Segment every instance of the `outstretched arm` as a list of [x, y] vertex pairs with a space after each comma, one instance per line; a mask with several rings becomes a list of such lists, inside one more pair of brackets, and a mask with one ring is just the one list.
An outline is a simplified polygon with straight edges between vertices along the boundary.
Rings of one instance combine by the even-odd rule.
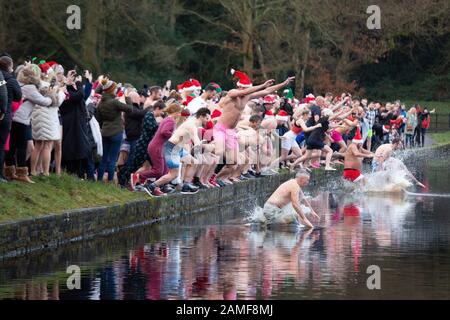
[[235, 89], [228, 92], [228, 96], [231, 98], [243, 97], [244, 96], [250, 95], [254, 93], [265, 89], [266, 88], [270, 87], [274, 82], [274, 80], [269, 80], [265, 82], [267, 83], [261, 84], [263, 85], [256, 86], [241, 90], [237, 90]]
[[303, 212], [300, 205], [299, 192], [300, 191], [296, 189], [291, 191], [291, 199], [292, 205], [294, 209], [297, 213], [299, 217], [301, 222], [311, 229], [315, 227], [311, 224], [311, 223], [306, 217]]
[[277, 85], [272, 86], [265, 89], [261, 91], [251, 94], [250, 99], [253, 99], [262, 97], [266, 96], [283, 88], [287, 86], [293, 81], [295, 80], [295, 77], [291, 77], [284, 81], [284, 82]]

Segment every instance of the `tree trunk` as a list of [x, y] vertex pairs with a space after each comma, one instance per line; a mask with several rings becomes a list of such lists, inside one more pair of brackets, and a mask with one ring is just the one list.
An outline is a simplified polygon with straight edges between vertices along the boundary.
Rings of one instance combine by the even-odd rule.
[[169, 10], [168, 19], [169, 27], [172, 33], [172, 35], [175, 31], [176, 24], [177, 18], [177, 12], [178, 0], [170, 0]]
[[261, 46], [259, 43], [257, 46], [257, 51], [258, 57], [261, 73], [264, 78], [264, 79], [268, 79], [268, 77], [265, 68], [264, 58]]
[[101, 68], [101, 58], [99, 54], [99, 39], [102, 39], [101, 33], [104, 32], [102, 23], [103, 17], [103, 0], [99, 0], [97, 1], [88, 1], [87, 4], [86, 17], [84, 18], [85, 24], [83, 31], [83, 40], [81, 44], [81, 52], [83, 59], [88, 64], [85, 66], [95, 73], [99, 72]]
[[300, 92], [302, 98], [305, 94], [304, 89], [305, 91], [305, 85], [306, 73], [308, 66], [309, 59], [310, 45], [310, 35], [311, 32], [310, 29], [306, 29], [305, 40], [305, 47], [303, 56], [302, 60], [302, 64], [299, 77], [300, 81], [300, 86], [299, 88]]

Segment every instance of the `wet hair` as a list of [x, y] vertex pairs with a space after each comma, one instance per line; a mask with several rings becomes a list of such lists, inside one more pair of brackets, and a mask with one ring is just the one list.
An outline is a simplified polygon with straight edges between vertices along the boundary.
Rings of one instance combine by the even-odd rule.
[[180, 105], [176, 103], [172, 103], [167, 107], [165, 108], [164, 112], [169, 115], [177, 113], [181, 113], [182, 109]]
[[150, 93], [150, 95], [159, 91], [163, 89], [162, 88], [158, 86], [154, 86], [149, 89]]
[[207, 115], [211, 115], [211, 111], [207, 108], [202, 108], [198, 110], [195, 115], [198, 120], [201, 117], [206, 117]]
[[164, 102], [160, 101], [159, 101], [155, 103], [153, 107], [154, 110], [159, 109], [157, 110], [162, 110], [166, 109], [166, 104]]
[[296, 176], [296, 178], [300, 178], [302, 177], [306, 178], [310, 178], [310, 173], [304, 169], [300, 169], [302, 170], [297, 171]]
[[393, 139], [392, 144], [399, 144], [401, 141], [401, 139], [397, 137]]
[[250, 117], [249, 122], [254, 123], [260, 122], [264, 119], [260, 116], [258, 115], [254, 115]]

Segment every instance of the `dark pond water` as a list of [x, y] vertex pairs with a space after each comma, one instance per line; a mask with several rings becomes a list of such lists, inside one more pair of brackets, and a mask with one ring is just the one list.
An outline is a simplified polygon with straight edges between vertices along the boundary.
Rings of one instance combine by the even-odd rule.
[[[335, 192], [313, 192], [315, 209], [323, 216], [320, 229], [307, 232], [290, 228], [267, 230], [257, 227], [248, 227], [242, 222], [248, 208], [225, 208], [199, 216], [186, 217], [175, 222], [130, 230], [114, 235], [24, 257], [0, 261], [0, 299], [62, 299], [319, 299], [450, 299], [450, 198], [443, 196], [418, 196], [392, 195], [364, 196]], [[416, 164], [415, 171], [426, 185], [428, 194], [450, 194], [450, 161], [442, 158]], [[81, 267], [81, 290], [68, 290], [66, 270], [71, 264]], [[374, 265], [381, 269], [381, 290], [369, 290], [367, 286], [367, 268]]]

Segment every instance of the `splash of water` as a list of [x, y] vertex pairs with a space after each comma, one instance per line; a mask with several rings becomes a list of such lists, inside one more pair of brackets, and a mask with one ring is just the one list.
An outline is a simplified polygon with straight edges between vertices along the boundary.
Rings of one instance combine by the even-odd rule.
[[[277, 225], [288, 225], [292, 224], [296, 225], [303, 226], [298, 220], [298, 216], [295, 210], [292, 205], [293, 204], [289, 204], [281, 210], [279, 215], [275, 217], [275, 218], [270, 224]], [[269, 224], [269, 223], [266, 217], [265, 217], [263, 208], [257, 206], [256, 205], [254, 209], [247, 212], [247, 215], [244, 221], [251, 224]], [[305, 215], [309, 215], [311, 212], [310, 208], [301, 205], [302, 210]]]
[[381, 171], [369, 174], [366, 175], [366, 183], [362, 187], [362, 191], [366, 193], [399, 192], [403, 192], [403, 190], [413, 185], [411, 181], [410, 173], [409, 171], [401, 160], [392, 157], [383, 164], [383, 171]]

